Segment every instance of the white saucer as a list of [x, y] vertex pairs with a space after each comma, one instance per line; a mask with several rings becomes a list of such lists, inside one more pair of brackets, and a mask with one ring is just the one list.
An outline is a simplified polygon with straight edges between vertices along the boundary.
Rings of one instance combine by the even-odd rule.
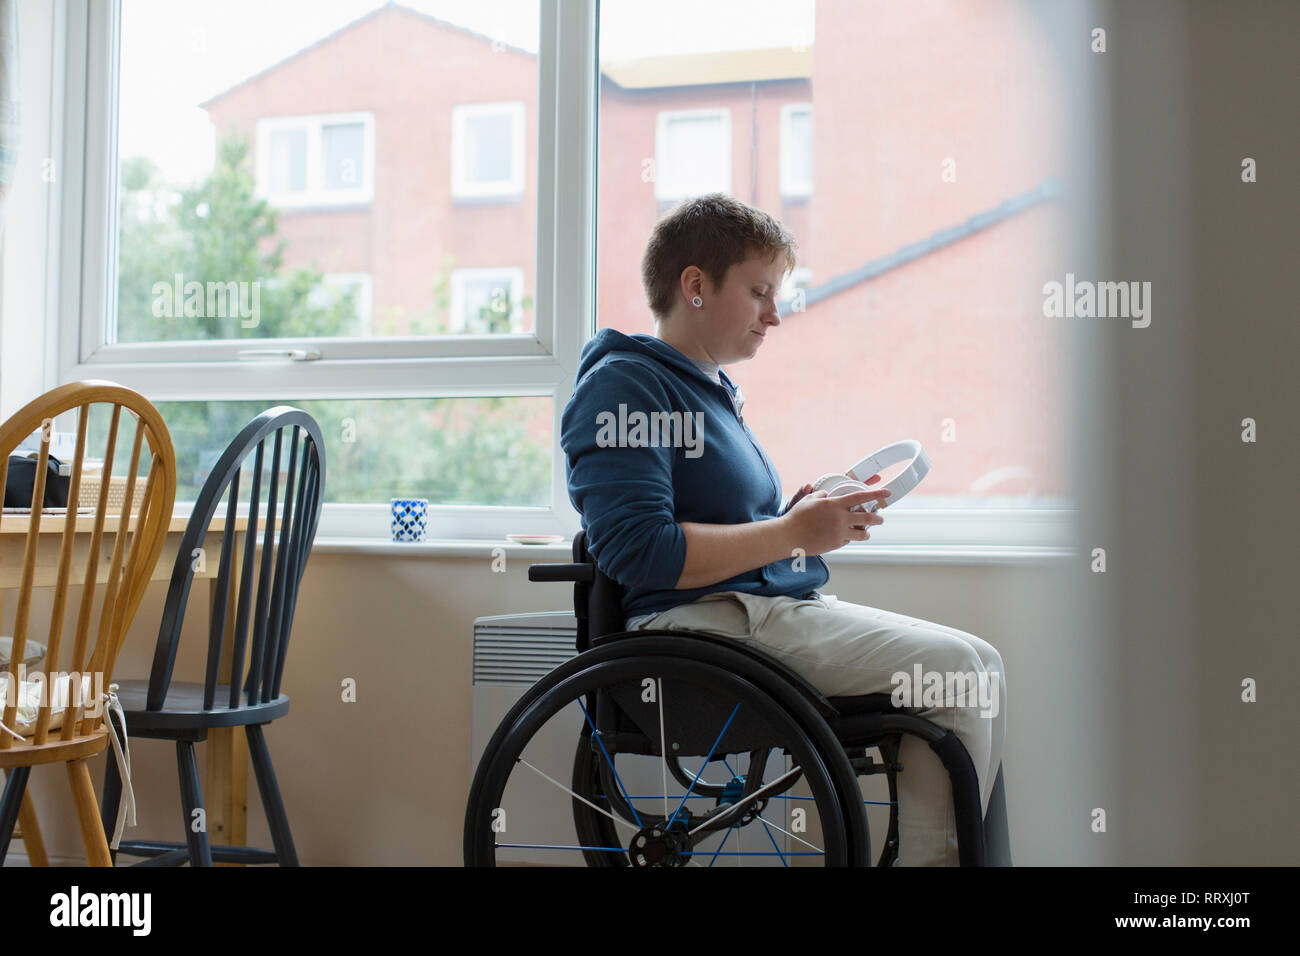
[[541, 545], [557, 543], [564, 540], [564, 536], [560, 534], [516, 534], [506, 534], [507, 539], [516, 543], [530, 545]]

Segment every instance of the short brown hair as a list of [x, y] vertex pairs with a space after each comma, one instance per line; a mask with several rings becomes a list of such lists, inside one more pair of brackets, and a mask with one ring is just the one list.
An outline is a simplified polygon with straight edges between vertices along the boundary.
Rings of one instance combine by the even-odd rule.
[[722, 193], [712, 193], [683, 201], [656, 223], [641, 261], [641, 276], [649, 307], [656, 317], [663, 318], [670, 314], [682, 272], [693, 264], [707, 275], [715, 288], [720, 288], [730, 267], [756, 254], [784, 255], [787, 272], [795, 268], [797, 246], [792, 234], [772, 216]]

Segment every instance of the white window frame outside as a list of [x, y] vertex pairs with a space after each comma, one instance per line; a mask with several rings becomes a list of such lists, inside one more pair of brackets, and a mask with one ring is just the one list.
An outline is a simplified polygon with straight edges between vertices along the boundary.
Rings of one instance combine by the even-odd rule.
[[780, 113], [780, 191], [783, 198], [792, 199], [805, 199], [811, 197], [813, 189], [812, 179], [799, 180], [794, 177], [793, 153], [795, 146], [792, 133], [792, 118], [795, 113], [805, 112], [812, 116], [812, 103], [799, 103], [782, 105]]
[[[485, 103], [459, 104], [453, 107], [451, 122], [452, 136], [451, 187], [453, 199], [510, 199], [523, 197], [525, 181], [525, 105], [521, 100]], [[467, 120], [492, 115], [504, 115], [511, 119], [511, 175], [504, 183], [479, 181], [469, 176]]]
[[708, 190], [730, 194], [732, 181], [732, 153], [731, 112], [727, 107], [662, 111], [657, 114], [655, 144], [655, 197], [658, 202], [669, 202], [687, 198], [689, 194], [679, 184], [680, 177], [675, 177], [667, 158], [668, 129], [674, 121], [688, 119], [715, 118], [720, 121], [725, 152], [724, 179], [715, 189]]
[[521, 301], [523, 294], [524, 273], [522, 268], [514, 267], [481, 267], [454, 269], [450, 277], [450, 287], [451, 291], [450, 304], [449, 327], [452, 332], [459, 333], [466, 329], [465, 298], [465, 286], [469, 282], [486, 278], [498, 277], [504, 279], [508, 287], [512, 310], [510, 321], [511, 330], [515, 331], [522, 321], [523, 312]]
[[[250, 341], [171, 342], [116, 344], [109, 334], [109, 304], [116, 301], [116, 138], [119, 1], [65, 0], [54, 7], [50, 115], [50, 153], [61, 170], [32, 243], [43, 250], [44, 273], [51, 277], [45, 300], [50, 322], [43, 387], [84, 379], [111, 379], [142, 392], [155, 402], [265, 399], [269, 402], [341, 398], [421, 398], [546, 395], [553, 403], [551, 506], [527, 508], [432, 506], [430, 537], [471, 541], [493, 539], [520, 528], [573, 536], [581, 527], [565, 488], [565, 459], [559, 449], [560, 417], [571, 395], [581, 349], [594, 332], [598, 0], [541, 0], [539, 52], [535, 330], [525, 334], [409, 338], [257, 339], [256, 348], [314, 349], [319, 359], [253, 366], [239, 359]], [[1073, 510], [956, 508], [896, 513], [890, 543], [908, 546], [919, 563], [951, 557], [978, 563], [997, 553], [1027, 560], [1070, 539], [1077, 513]], [[387, 533], [388, 504], [329, 505], [325, 507], [320, 536], [373, 542]], [[867, 553], [862, 547], [848, 547], [844, 557]]]
[[[278, 207], [286, 209], [364, 205], [371, 204], [374, 195], [375, 119], [373, 112], [351, 112], [309, 115], [259, 118], [256, 125], [256, 194]], [[322, 144], [324, 126], [358, 124], [363, 126], [362, 176], [355, 187], [329, 189], [324, 186]], [[306, 156], [305, 190], [273, 192], [270, 188], [270, 139], [276, 131], [302, 129], [307, 133]]]

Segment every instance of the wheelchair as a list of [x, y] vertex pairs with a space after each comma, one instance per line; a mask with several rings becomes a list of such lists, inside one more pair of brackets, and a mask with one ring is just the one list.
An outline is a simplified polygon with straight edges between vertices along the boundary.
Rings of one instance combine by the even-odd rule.
[[[901, 735], [914, 734], [927, 742], [950, 775], [961, 866], [1010, 865], [1002, 774], [998, 769], [987, 820], [982, 819], [978, 779], [970, 756], [956, 735], [893, 704], [888, 693], [828, 698], [773, 656], [723, 636], [703, 631], [661, 630], [625, 631], [622, 586], [601, 571], [587, 549], [585, 530], [572, 543], [573, 564], [531, 564], [529, 581], [573, 581], [577, 653], [531, 686], [508, 711], [481, 755], [467, 801], [463, 848], [466, 867], [524, 862], [598, 866], [711, 866], [721, 860], [742, 865], [890, 866], [899, 856], [897, 781]], [[873, 864], [866, 803], [858, 777], [887, 775], [889, 819], [880, 856]], [[567, 785], [538, 764], [566, 760], [574, 755]], [[548, 816], [537, 810], [538, 792], [553, 795], [560, 805]], [[571, 839], [556, 832], [556, 820], [571, 814]], [[670, 776], [685, 794], [668, 794]]]

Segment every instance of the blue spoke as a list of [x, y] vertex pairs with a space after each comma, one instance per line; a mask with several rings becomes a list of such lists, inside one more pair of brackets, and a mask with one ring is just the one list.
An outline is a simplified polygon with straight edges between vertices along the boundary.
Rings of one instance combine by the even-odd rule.
[[709, 864], [709, 868], [713, 865], [730, 835], [734, 827], [730, 827], [726, 832], [717, 849], [713, 854]]
[[782, 854], [776, 841], [772, 834], [770, 826], [767, 823], [761, 816], [756, 817], [763, 825], [765, 830], [775, 849], [781, 856], [783, 865], [788, 867], [789, 865], [785, 858], [784, 854]]
[[[718, 736], [705, 759], [704, 767], [706, 767], [738, 710], [740, 705], [738, 702]], [[670, 827], [693, 790], [695, 780], [694, 778], [686, 794], [665, 827]]]
[[576, 845], [553, 845], [531, 844], [504, 844], [496, 843], [493, 848], [518, 848], [541, 849], [570, 850], [583, 850], [613, 852], [621, 853], [625, 852], [624, 848], [614, 847], [600, 847]]
[[615, 767], [604, 746], [598, 730], [595, 727], [580, 697], [576, 698], [592, 731], [592, 735], [597, 741], [608, 765], [618, 786], [629, 806], [638, 827], [645, 827], [640, 818], [618, 775]]

